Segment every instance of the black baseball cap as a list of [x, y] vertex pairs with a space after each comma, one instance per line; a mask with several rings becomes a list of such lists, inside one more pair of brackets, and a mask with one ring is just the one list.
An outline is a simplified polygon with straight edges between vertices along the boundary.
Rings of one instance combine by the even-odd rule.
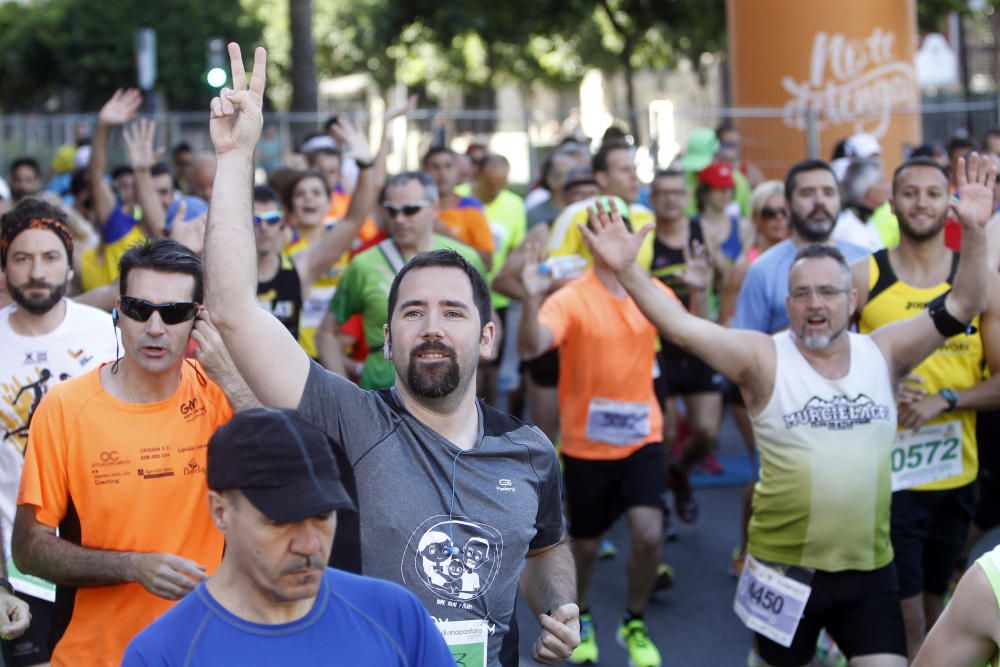
[[324, 432], [293, 410], [270, 408], [256, 408], [236, 414], [227, 424], [218, 428], [209, 441], [207, 456], [207, 484], [212, 491], [239, 490], [260, 511], [269, 518], [280, 523], [291, 523], [340, 509], [355, 509], [342, 483], [339, 469], [332, 452], [330, 440]]

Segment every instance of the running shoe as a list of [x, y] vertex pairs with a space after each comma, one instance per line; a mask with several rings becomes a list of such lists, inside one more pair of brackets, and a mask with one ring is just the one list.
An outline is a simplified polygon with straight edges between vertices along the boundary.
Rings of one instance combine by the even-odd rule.
[[827, 632], [823, 630], [818, 637], [814, 664], [820, 667], [848, 667], [848, 661]]
[[640, 619], [634, 619], [620, 625], [616, 633], [618, 644], [629, 653], [629, 667], [660, 667], [661, 663], [660, 653], [649, 637], [645, 622]]
[[669, 513], [665, 512], [663, 520], [663, 541], [666, 543], [671, 543], [679, 540], [679, 533], [676, 527], [671, 520]]
[[567, 661], [573, 664], [597, 664], [599, 655], [594, 626], [591, 615], [588, 612], [580, 615], [580, 642]]
[[674, 582], [674, 570], [668, 563], [662, 563], [657, 566], [657, 574], [654, 587], [654, 591], [658, 591], [670, 589]]
[[669, 466], [667, 474], [667, 485], [673, 491], [674, 501], [674, 512], [680, 520], [686, 523], [694, 523], [698, 517], [698, 506], [694, 498], [688, 474], [680, 472], [675, 466]]
[[598, 558], [601, 560], [607, 560], [615, 558], [617, 554], [617, 547], [609, 538], [603, 538], [599, 547]]

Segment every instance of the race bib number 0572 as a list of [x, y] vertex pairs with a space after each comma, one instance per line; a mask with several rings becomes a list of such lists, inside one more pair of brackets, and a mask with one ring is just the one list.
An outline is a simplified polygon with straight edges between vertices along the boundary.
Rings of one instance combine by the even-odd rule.
[[891, 453], [892, 485], [893, 492], [961, 475], [962, 471], [962, 424], [960, 420], [926, 425], [917, 430], [907, 429], [899, 431]]

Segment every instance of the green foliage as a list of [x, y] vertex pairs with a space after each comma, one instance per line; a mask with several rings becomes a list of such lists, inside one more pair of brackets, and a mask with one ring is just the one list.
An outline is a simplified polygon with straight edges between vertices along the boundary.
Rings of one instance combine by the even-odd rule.
[[66, 99], [83, 110], [95, 110], [104, 102], [116, 88], [136, 85], [136, 75], [133, 50], [134, 31], [141, 27], [154, 27], [157, 33], [158, 65], [157, 90], [163, 91], [173, 109], [205, 109], [210, 92], [203, 82], [206, 40], [214, 35], [246, 45], [260, 43], [262, 27], [258, 21], [245, 13], [237, 0], [39, 0], [33, 3], [0, 3], [0, 69], [0, 97], [6, 110], [38, 109], [52, 99]]

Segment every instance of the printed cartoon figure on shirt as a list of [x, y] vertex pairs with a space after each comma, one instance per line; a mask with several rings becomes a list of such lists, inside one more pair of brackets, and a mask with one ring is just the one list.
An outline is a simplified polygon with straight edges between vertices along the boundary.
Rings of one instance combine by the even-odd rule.
[[17, 387], [3, 382], [4, 400], [13, 407], [13, 412], [17, 421], [12, 421], [12, 417], [4, 412], [0, 412], [0, 416], [4, 421], [7, 428], [4, 433], [3, 442], [13, 440], [16, 447], [23, 454], [32, 417], [38, 405], [48, 389], [48, 381], [52, 378], [51, 370], [44, 368], [39, 371], [38, 380]]
[[489, 526], [470, 521], [438, 516], [427, 520], [415, 531], [407, 545], [403, 556], [402, 575], [405, 582], [419, 579], [434, 593], [454, 601], [474, 600], [486, 593], [492, 583], [499, 568], [502, 556], [502, 538], [497, 530]]

